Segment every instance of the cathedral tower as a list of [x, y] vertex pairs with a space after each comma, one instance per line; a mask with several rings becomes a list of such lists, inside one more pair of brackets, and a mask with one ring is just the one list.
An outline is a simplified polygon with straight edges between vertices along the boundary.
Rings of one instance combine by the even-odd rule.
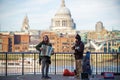
[[27, 16], [25, 16], [22, 26], [21, 31], [24, 32], [28, 32], [30, 28], [29, 25], [29, 21]]

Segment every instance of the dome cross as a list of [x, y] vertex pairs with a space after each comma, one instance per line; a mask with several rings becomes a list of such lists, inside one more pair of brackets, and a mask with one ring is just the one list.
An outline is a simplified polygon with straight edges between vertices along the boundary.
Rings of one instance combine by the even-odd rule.
[[63, 0], [62, 1], [61, 7], [65, 7], [65, 1]]

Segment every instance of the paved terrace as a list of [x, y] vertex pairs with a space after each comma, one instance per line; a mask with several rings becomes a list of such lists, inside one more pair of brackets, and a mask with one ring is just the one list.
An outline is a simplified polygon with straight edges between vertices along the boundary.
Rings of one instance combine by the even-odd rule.
[[[84, 79], [76, 79], [72, 76], [64, 76], [60, 74], [54, 75], [52, 74], [50, 75], [51, 79], [41, 79], [41, 75], [39, 74], [35, 75], [31, 74], [26, 74], [28, 75], [18, 75], [6, 76], [2, 76], [1, 75], [0, 80], [86, 80]], [[90, 76], [89, 80], [120, 80], [120, 75], [114, 77], [116, 78], [112, 79], [104, 79], [103, 76], [99, 75], [95, 75], [95, 77], [93, 78]]]

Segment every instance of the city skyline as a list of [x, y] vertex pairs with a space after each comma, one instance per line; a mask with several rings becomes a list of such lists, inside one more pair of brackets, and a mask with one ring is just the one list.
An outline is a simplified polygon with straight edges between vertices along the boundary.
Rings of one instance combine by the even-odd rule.
[[[49, 28], [51, 24], [51, 20], [54, 16], [60, 7], [61, 3], [61, 0], [42, 0], [44, 1], [36, 0], [37, 1], [29, 0], [11, 0], [13, 1], [7, 0], [0, 0], [0, 31], [20, 31], [22, 26], [23, 21], [25, 16], [27, 15], [29, 20], [30, 29], [44, 30], [49, 29]], [[70, 10], [73, 19], [76, 24], [76, 30], [94, 30], [96, 22], [100, 21], [103, 22], [103, 27], [104, 25], [105, 29], [110, 30], [115, 27], [120, 30], [120, 15], [119, 17], [120, 9], [120, 1], [118, 0], [65, 0], [66, 7]]]

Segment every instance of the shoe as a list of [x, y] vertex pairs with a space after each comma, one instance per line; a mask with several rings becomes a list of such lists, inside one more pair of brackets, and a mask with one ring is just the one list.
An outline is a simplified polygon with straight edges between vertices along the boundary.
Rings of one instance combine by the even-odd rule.
[[45, 79], [51, 79], [51, 77], [47, 76], [45, 76]]
[[80, 77], [78, 76], [73, 77], [76, 79], [80, 79]]
[[42, 75], [41, 79], [45, 79], [44, 75], [43, 77]]

